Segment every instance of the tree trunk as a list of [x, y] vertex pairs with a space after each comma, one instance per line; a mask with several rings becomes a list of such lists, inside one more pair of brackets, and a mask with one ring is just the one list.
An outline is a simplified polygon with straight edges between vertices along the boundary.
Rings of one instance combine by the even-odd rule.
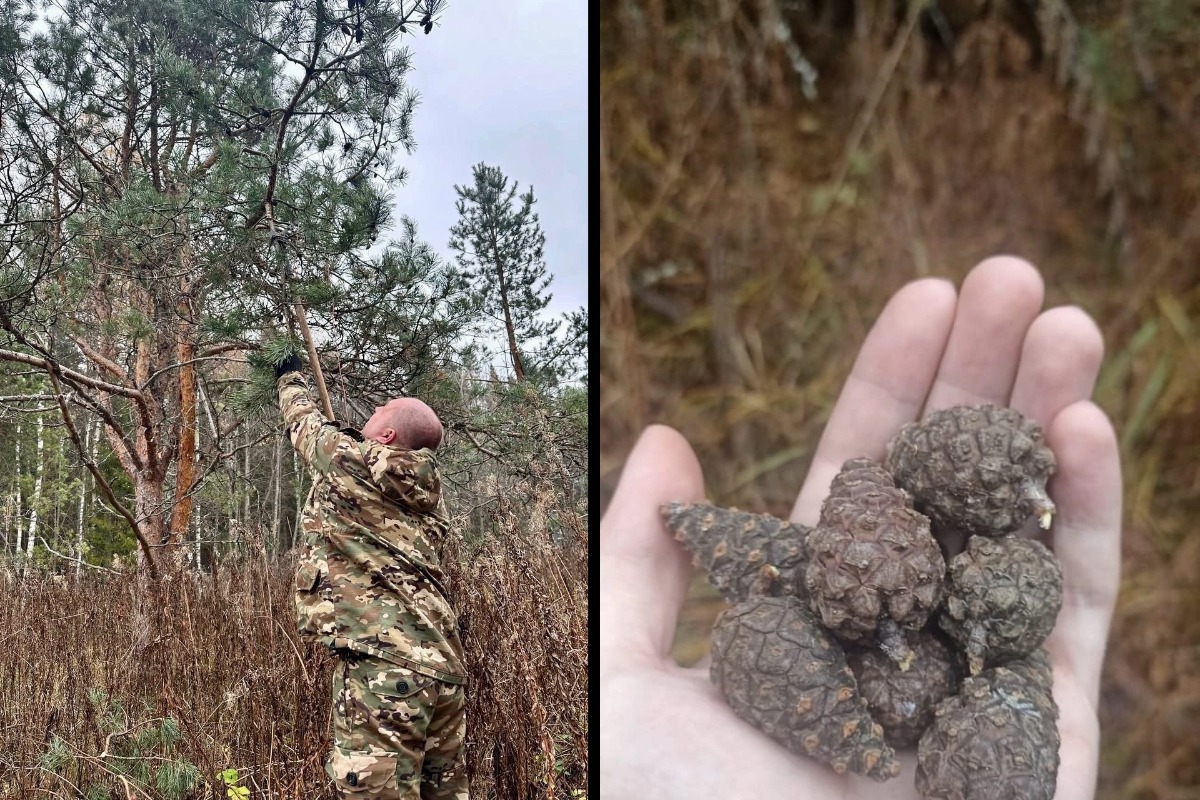
[[[129, 523], [139, 541], [137, 564], [139, 569], [147, 567], [153, 572], [157, 573], [157, 558], [149, 548], [149, 544], [157, 544], [161, 539], [161, 509], [142, 494], [144, 486], [153, 484], [153, 472], [135, 467], [131, 459], [128, 443], [121, 437], [119, 431], [104, 422], [102, 430], [109, 445], [134, 487], [134, 509], [123, 508], [134, 519]], [[110, 505], [120, 512], [115, 503], [123, 503], [109, 487], [100, 489]], [[160, 534], [151, 538], [149, 526], [158, 519], [157, 528]], [[159, 499], [161, 502], [161, 479], [159, 479]], [[143, 434], [139, 429], [138, 438], [143, 439]], [[153, 514], [148, 513], [153, 508]]]
[[[88, 482], [91, 478], [90, 473], [80, 481], [80, 488], [76, 529], [75, 556], [77, 560], [75, 570], [77, 577], [80, 572], [84, 558], [85, 528], [84, 524], [88, 493]], [[95, 461], [96, 441], [94, 434], [95, 421], [89, 417], [85, 425], [85, 444], [90, 460]]]
[[[152, 547], [161, 545], [164, 541], [165, 526], [163, 517], [164, 483], [162, 476], [147, 475], [139, 472], [135, 477], [135, 515], [146, 540]], [[150, 566], [147, 561], [154, 562], [156, 568], [161, 568], [163, 561], [143, 547], [138, 553], [138, 567], [139, 571]]]
[[280, 535], [279, 531], [281, 510], [282, 454], [283, 435], [277, 435], [275, 439], [272, 474], [273, 487], [272, 500], [272, 515], [270, 533], [272, 545], [275, 552], [279, 552]]
[[[226, 516], [226, 529], [224, 538], [227, 540], [232, 539], [236, 524], [236, 475], [235, 462], [232, 458], [224, 462], [223, 470], [228, 477], [229, 485], [229, 503], [225, 506]], [[208, 399], [202, 384], [198, 383], [197, 387], [200, 404], [204, 411], [214, 443], [219, 446], [220, 438], [217, 422], [212, 413]], [[197, 564], [200, 550], [199, 534], [197, 534]]]
[[7, 556], [9, 548], [9, 541], [8, 532], [13, 522], [11, 513], [12, 501], [12, 495], [7, 493], [4, 497], [3, 504], [0, 508], [0, 537], [2, 537], [0, 548], [0, 555]]
[[16, 480], [14, 513], [16, 521], [16, 533], [14, 541], [14, 552], [18, 553], [22, 551], [23, 522], [21, 476], [21, 420], [18, 419], [16, 434], [14, 465]]
[[509, 298], [507, 280], [503, 261], [500, 256], [494, 228], [491, 232], [491, 238], [493, 262], [495, 264], [501, 304], [503, 311], [507, 338], [510, 355], [513, 363], [516, 380], [520, 382], [525, 380], [525, 370], [516, 339]]
[[250, 456], [250, 435], [247, 428], [245, 431], [245, 442], [246, 446], [243, 452], [243, 464], [244, 486], [242, 517], [243, 526], [249, 525], [251, 504], [251, 500], [250, 496], [253, 485], [250, 474], [251, 465]]
[[[63, 493], [55, 489], [54, 494], [54, 506], [53, 529], [51, 536], [55, 544], [59, 544], [62, 534], [61, 518]], [[56, 483], [62, 480], [62, 471], [66, 461], [65, 454], [66, 439], [60, 435], [57, 455], [54, 465], [54, 472], [53, 479]]]
[[[178, 449], [174, 506], [169, 529], [169, 541], [175, 546], [179, 546], [179, 558], [183, 555], [182, 545], [185, 541], [193, 506], [191, 491], [195, 478], [195, 463], [197, 428], [196, 388], [194, 364], [190, 363], [195, 358], [195, 348], [188, 332], [179, 338], [176, 352], [180, 367], [179, 401], [180, 417], [177, 439]], [[186, 308], [181, 308], [181, 317], [186, 312]]]
[[507, 289], [504, 284], [503, 272], [501, 268], [501, 295], [504, 313], [506, 330], [510, 355], [513, 363], [515, 376], [518, 382], [524, 381], [526, 374], [515, 336], [515, 328], [512, 320], [511, 311], [507, 295]]
[[201, 528], [199, 525], [195, 531], [191, 542], [192, 550], [192, 562], [195, 570], [199, 570], [203, 567], [201, 562], [202, 554]]
[[44, 430], [44, 417], [40, 412], [37, 416], [36, 453], [35, 463], [36, 473], [31, 505], [30, 523], [26, 539], [25, 554], [27, 558], [32, 558], [39, 519], [38, 508], [42, 493], [44, 477], [44, 466], [43, 462], [44, 448], [43, 436]]

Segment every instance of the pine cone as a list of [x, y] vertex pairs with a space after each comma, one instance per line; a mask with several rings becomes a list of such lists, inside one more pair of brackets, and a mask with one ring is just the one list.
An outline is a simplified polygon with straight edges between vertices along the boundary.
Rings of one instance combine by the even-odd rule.
[[889, 445], [885, 464], [898, 485], [912, 494], [916, 508], [929, 517], [936, 533], [953, 530], [968, 535], [998, 536], [1014, 531], [1035, 514], [1043, 528], [1048, 528], [1055, 509], [1044, 488], [1055, 467], [1054, 453], [1044, 445], [1042, 428], [1013, 409], [984, 405], [955, 407], [932, 412], [922, 422], [906, 424]]
[[797, 594], [802, 591], [802, 575], [807, 562], [805, 542], [809, 529], [768, 515], [756, 514], [704, 504], [671, 503], [660, 509], [667, 528], [694, 556], [694, 563], [706, 571], [710, 580], [730, 602], [737, 602], [753, 595]]
[[935, 706], [957, 691], [959, 678], [953, 654], [928, 628], [909, 638], [915, 656], [908, 671], [901, 671], [892, 660], [878, 650], [857, 648], [847, 656], [872, 718], [882, 726], [886, 742], [897, 748], [910, 747], [916, 744], [933, 719]]
[[1042, 688], [1049, 695], [1052, 686], [1053, 678], [1053, 672], [1048, 653], [1044, 647], [1038, 647], [1024, 657], [1008, 661], [1003, 666], [1033, 684]]
[[931, 534], [928, 520], [913, 509], [910, 496], [894, 486], [891, 476], [868, 458], [848, 460], [831, 484], [831, 492], [822, 507], [820, 522], [808, 536], [809, 561], [804, 580], [813, 609], [827, 628], [848, 641], [867, 643], [877, 638], [887, 654], [903, 666], [912, 657], [898, 628], [920, 629], [940, 602], [945, 568], [943, 556]]
[[966, 654], [971, 675], [979, 673], [985, 666], [1024, 656], [1039, 647], [1053, 628], [1062, 600], [1062, 580], [1059, 565], [1048, 549], [1040, 542], [1015, 536], [998, 538], [971, 537], [966, 549], [950, 560], [945, 607], [937, 622], [960, 646]]
[[736, 714], [798, 754], [805, 754], [831, 766], [839, 774], [849, 770], [881, 781], [900, 774], [893, 750], [884, 741], [881, 727], [871, 719], [841, 648], [824, 632], [800, 599], [789, 597], [753, 597], [720, 613], [713, 631], [711, 677]]
[[1048, 684], [1030, 678], [1041, 673], [1040, 665], [1015, 663], [1014, 668], [998, 667], [964, 680], [960, 693], [942, 702], [936, 709], [934, 721], [919, 741], [916, 787], [928, 800], [1050, 800], [1055, 793], [1060, 741], [1056, 725], [1057, 711]]

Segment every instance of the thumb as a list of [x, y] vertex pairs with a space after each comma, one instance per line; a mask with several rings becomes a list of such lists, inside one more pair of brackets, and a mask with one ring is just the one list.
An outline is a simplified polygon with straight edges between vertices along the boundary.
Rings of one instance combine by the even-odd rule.
[[648, 426], [633, 448], [608, 508], [600, 523], [600, 675], [628, 660], [664, 660], [672, 643], [677, 617], [691, 573], [688, 555], [666, 530], [658, 513], [662, 503], [703, 501], [704, 491], [700, 465], [688, 442], [678, 432], [663, 425]]

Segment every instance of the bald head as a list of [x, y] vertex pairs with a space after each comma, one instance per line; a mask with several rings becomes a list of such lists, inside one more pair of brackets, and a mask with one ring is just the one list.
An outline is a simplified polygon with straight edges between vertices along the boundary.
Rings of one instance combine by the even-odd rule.
[[417, 449], [426, 448], [434, 450], [440, 445], [443, 431], [442, 425], [436, 414], [427, 404], [415, 398], [397, 398], [378, 408], [361, 430], [365, 438], [387, 445], [404, 449]]

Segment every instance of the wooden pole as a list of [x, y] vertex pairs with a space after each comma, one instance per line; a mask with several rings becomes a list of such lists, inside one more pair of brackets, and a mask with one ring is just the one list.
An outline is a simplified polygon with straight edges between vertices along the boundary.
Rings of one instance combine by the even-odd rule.
[[294, 307], [295, 318], [305, 343], [317, 390], [327, 419], [334, 420], [334, 415], [331, 403], [311, 333], [307, 324], [305, 308], [301, 302], [295, 302]]
[[[309, 361], [326, 418], [330, 420], [334, 419], [332, 407], [315, 346], [307, 321], [304, 305], [297, 300], [293, 307], [294, 317], [306, 346]], [[287, 236], [281, 234], [276, 225], [271, 201], [269, 197], [264, 202], [264, 211], [270, 232], [271, 240], [279, 249], [281, 256], [281, 265], [285, 286], [290, 274], [286, 259], [286, 250]]]

